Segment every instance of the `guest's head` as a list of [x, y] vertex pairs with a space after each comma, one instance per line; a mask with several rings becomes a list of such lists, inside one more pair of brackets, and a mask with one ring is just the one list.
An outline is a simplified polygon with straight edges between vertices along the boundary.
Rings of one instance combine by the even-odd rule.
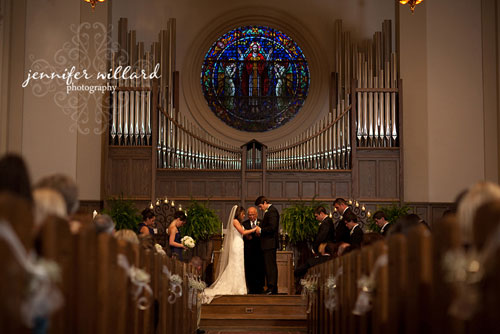
[[78, 195], [78, 188], [74, 180], [69, 177], [65, 175], [59, 174], [55, 174], [42, 179], [36, 184], [35, 188], [49, 188], [53, 189], [57, 191], [61, 194], [65, 201], [68, 215], [74, 214], [77, 210], [79, 206]]
[[191, 260], [190, 259], [190, 264], [194, 267], [198, 275], [201, 275], [202, 273], [202, 268], [203, 264], [202, 259], [198, 256], [193, 256]]
[[19, 155], [13, 154], [5, 154], [0, 160], [0, 192], [5, 191], [16, 195], [31, 201], [33, 200], [30, 179], [27, 167], [23, 159]]
[[321, 221], [327, 216], [327, 212], [325, 208], [323, 206], [319, 206], [315, 208], [314, 215], [316, 219], [316, 220]]
[[242, 222], [245, 216], [245, 209], [242, 207], [240, 206], [236, 209], [234, 219], [236, 219], [241, 222]]
[[409, 231], [414, 228], [414, 227], [423, 225], [429, 228], [427, 224], [422, 220], [421, 220], [419, 216], [415, 214], [408, 214], [398, 218], [398, 219], [394, 225], [390, 230], [389, 232], [391, 235], [397, 233], [401, 233], [405, 235], [408, 235]]
[[268, 200], [265, 196], [259, 196], [255, 201], [255, 206], [256, 206], [263, 211], [267, 210], [270, 204]]
[[133, 231], [129, 229], [122, 229], [120, 230], [119, 230], [114, 233], [114, 237], [119, 240], [124, 240], [131, 243], [138, 244], [139, 244], [139, 240], [136, 233]]
[[63, 198], [60, 193], [52, 189], [46, 188], [38, 188], [33, 191], [34, 206], [35, 206], [34, 218], [35, 228], [37, 229], [45, 220], [49, 216], [56, 216], [65, 219], [67, 219], [66, 205]]
[[142, 218], [143, 216], [143, 221], [146, 225], [150, 226], [154, 224], [156, 218], [154, 213], [152, 209], [148, 208], [146, 208], [141, 212]]
[[95, 229], [97, 234], [102, 233], [112, 234], [115, 230], [115, 224], [110, 216], [106, 214], [98, 214], [93, 220]]
[[152, 236], [150, 235], [139, 235], [138, 237], [140, 246], [144, 249], [146, 250], [155, 251], [154, 241]]
[[374, 232], [369, 232], [371, 233], [364, 233], [363, 237], [362, 246], [366, 246], [374, 243], [380, 240], [384, 240], [384, 236], [382, 234]]
[[354, 213], [349, 211], [350, 212], [346, 212], [343, 216], [343, 219], [346, 225], [349, 229], [351, 229], [355, 226], [356, 226], [358, 221], [357, 217]]
[[257, 209], [254, 207], [249, 207], [247, 210], [247, 214], [248, 218], [250, 221], [254, 221], [257, 220], [258, 214]]
[[373, 216], [373, 218], [377, 226], [381, 228], [382, 227], [387, 223], [388, 223], [385, 213], [382, 211], [377, 211]]
[[461, 227], [463, 243], [470, 244], [472, 241], [472, 230], [473, 220], [477, 210], [482, 204], [496, 200], [500, 200], [500, 187], [495, 184], [487, 182], [481, 182], [472, 186], [463, 197], [458, 207], [458, 223]]
[[480, 250], [484, 248], [491, 238], [495, 238], [498, 234], [497, 231], [500, 227], [500, 200], [488, 202], [482, 205], [477, 209], [474, 217], [473, 226], [473, 242], [476, 247]]
[[333, 203], [334, 208], [341, 214], [343, 213], [348, 206], [346, 200], [342, 198], [336, 198], [334, 202]]

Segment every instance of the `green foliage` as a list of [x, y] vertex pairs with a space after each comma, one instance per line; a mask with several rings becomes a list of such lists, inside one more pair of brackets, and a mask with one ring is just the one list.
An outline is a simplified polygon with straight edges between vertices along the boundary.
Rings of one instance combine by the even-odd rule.
[[[388, 222], [394, 224], [401, 217], [408, 214], [410, 210], [410, 207], [406, 205], [401, 206], [397, 203], [393, 203], [392, 205], [386, 206], [378, 206], [376, 211], [382, 211], [385, 215]], [[375, 232], [380, 232], [380, 227], [377, 226], [374, 219], [373, 220], [373, 214], [368, 221], [368, 228]]]
[[131, 201], [123, 199], [123, 195], [118, 198], [112, 198], [108, 200], [109, 207], [102, 212], [109, 215], [112, 218], [116, 225], [115, 229], [118, 230], [125, 229], [129, 229], [137, 232], [138, 225], [142, 220], [142, 218], [134, 203]]
[[181, 229], [182, 236], [190, 236], [197, 242], [200, 240], [206, 240], [214, 234], [219, 232], [221, 224], [220, 219], [213, 209], [210, 209], [207, 202], [203, 204], [196, 201], [192, 200], [186, 210], [187, 216], [187, 222]]
[[291, 244], [296, 244], [303, 242], [313, 241], [318, 231], [319, 223], [315, 218], [314, 213], [315, 208], [320, 205], [326, 206], [313, 200], [308, 206], [302, 202], [299, 202], [283, 210], [281, 214], [281, 223], [285, 232], [287, 233]]

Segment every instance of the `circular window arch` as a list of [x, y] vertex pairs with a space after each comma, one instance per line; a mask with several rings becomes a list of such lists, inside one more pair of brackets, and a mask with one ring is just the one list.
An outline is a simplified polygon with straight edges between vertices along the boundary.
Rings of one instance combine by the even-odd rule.
[[201, 85], [205, 99], [213, 113], [228, 125], [240, 131], [257, 132], [263, 132], [277, 128], [286, 123], [296, 115], [303, 105], [308, 93], [310, 78], [308, 64], [301, 48], [289, 37], [280, 31], [266, 26], [242, 26], [225, 33], [214, 42], [205, 56], [201, 71]]

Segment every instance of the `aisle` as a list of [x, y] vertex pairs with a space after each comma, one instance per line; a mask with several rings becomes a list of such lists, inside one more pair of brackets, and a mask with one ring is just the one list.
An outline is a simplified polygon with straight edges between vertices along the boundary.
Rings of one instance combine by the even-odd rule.
[[200, 328], [204, 329], [211, 334], [241, 334], [245, 333], [260, 334], [284, 333], [295, 334], [306, 332], [307, 326], [306, 307], [305, 302], [300, 296], [292, 295], [276, 295], [272, 296], [258, 295], [247, 295], [245, 296], [224, 296], [214, 299], [211, 304], [201, 306], [202, 310]]

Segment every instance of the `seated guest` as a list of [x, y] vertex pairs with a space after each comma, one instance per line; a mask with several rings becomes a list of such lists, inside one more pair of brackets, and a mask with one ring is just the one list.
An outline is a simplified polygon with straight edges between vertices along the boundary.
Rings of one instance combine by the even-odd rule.
[[318, 232], [313, 243], [313, 253], [319, 255], [320, 253], [319, 248], [321, 244], [325, 244], [329, 242], [335, 242], [335, 229], [333, 221], [328, 215], [325, 208], [322, 206], [318, 206], [315, 210], [314, 214], [317, 221], [321, 222], [319, 228]]
[[27, 167], [22, 157], [14, 154], [5, 154], [0, 160], [0, 192], [5, 191], [23, 198], [31, 202], [33, 201], [30, 178]]
[[140, 245], [143, 249], [148, 250], [155, 252], [156, 252], [156, 247], [155, 249], [154, 241], [152, 235], [142, 235], [142, 234], [138, 236]]
[[149, 208], [147, 208], [142, 211], [143, 223], [142, 221], [139, 225], [139, 234], [142, 235], [154, 235], [154, 231], [153, 227], [155, 220], [155, 216], [153, 210]]
[[[317, 256], [310, 258], [304, 263], [298, 266], [294, 271], [294, 275], [297, 282], [306, 275], [308, 269], [314, 266], [325, 262], [333, 258], [331, 254], [335, 254], [335, 250], [336, 244], [329, 242], [328, 243], [324, 243], [320, 245], [318, 250], [319, 254]], [[297, 288], [299, 286], [296, 284]]]
[[392, 226], [386, 219], [385, 213], [382, 211], [377, 211], [373, 216], [373, 218], [376, 224], [380, 229], [379, 233], [386, 237], [387, 233]]
[[338, 255], [340, 256], [354, 249], [360, 248], [363, 240], [363, 231], [357, 222], [357, 217], [354, 213], [350, 212], [345, 212], [343, 216], [343, 220], [349, 230], [349, 242], [340, 244], [338, 251]]
[[380, 240], [384, 240], [384, 236], [379, 233], [375, 232], [371, 232], [367, 233], [364, 233], [363, 236], [363, 240], [361, 244], [362, 247], [372, 244]]
[[138, 244], [139, 244], [139, 240], [136, 233], [133, 231], [129, 229], [122, 229], [120, 230], [119, 230], [114, 233], [114, 237], [119, 240], [124, 240], [131, 243]]
[[115, 230], [115, 224], [110, 216], [106, 214], [98, 214], [93, 220], [95, 229], [97, 234], [102, 233], [113, 234]]
[[[78, 188], [76, 182], [71, 178], [65, 175], [59, 174], [55, 174], [42, 179], [35, 185], [35, 189], [42, 188], [49, 188], [59, 192], [65, 201], [67, 214], [70, 217], [77, 211], [79, 206], [78, 193]], [[77, 221], [69, 219], [70, 229], [72, 233], [77, 233], [81, 227], [81, 223]]]
[[174, 220], [170, 224], [168, 228], [169, 240], [169, 244], [171, 249], [172, 255], [177, 257], [181, 261], [183, 261], [183, 250], [187, 248], [181, 243], [181, 236], [179, 228], [185, 224], [186, 220], [186, 214], [182, 211], [176, 211], [174, 214]]
[[52, 189], [48, 188], [38, 188], [33, 191], [34, 207], [35, 231], [39, 231], [38, 230], [47, 217], [51, 215], [59, 217], [63, 219], [67, 219], [66, 205], [63, 198], [60, 193]]
[[482, 204], [500, 199], [500, 187], [496, 184], [489, 182], [479, 182], [471, 187], [461, 199], [458, 205], [457, 217], [458, 224], [460, 225], [462, 233], [462, 238], [466, 244], [471, 244], [473, 240], [471, 240], [473, 225], [473, 220], [477, 210]]
[[418, 226], [422, 225], [426, 227], [430, 231], [429, 227], [426, 222], [421, 219], [418, 215], [414, 214], [408, 214], [399, 218], [396, 222], [392, 228], [391, 226], [390, 234], [401, 233], [407, 236], [409, 231], [416, 226]]
[[[26, 249], [31, 249], [33, 246], [33, 229], [34, 225], [32, 208], [33, 204], [33, 200], [29, 173], [26, 165], [24, 161], [20, 156], [13, 154], [5, 154], [0, 160], [0, 218], [9, 222]], [[14, 202], [18, 204], [13, 206]]]

